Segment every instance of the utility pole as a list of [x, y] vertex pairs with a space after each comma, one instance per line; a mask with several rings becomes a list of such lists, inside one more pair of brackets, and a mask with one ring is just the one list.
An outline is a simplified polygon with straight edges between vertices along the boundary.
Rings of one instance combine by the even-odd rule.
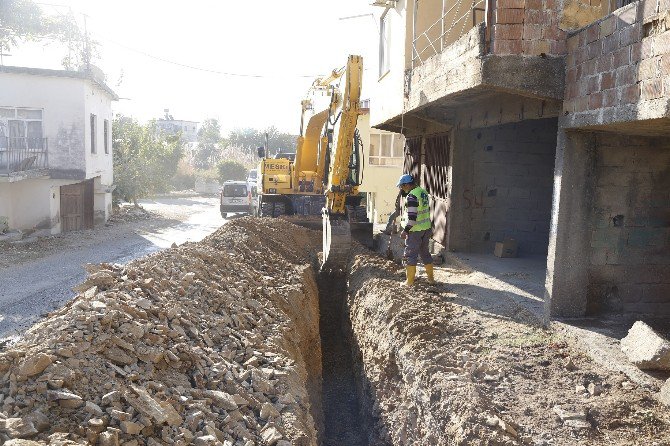
[[91, 70], [90, 65], [91, 54], [89, 37], [87, 29], [87, 14], [83, 13], [82, 14], [84, 21], [84, 34], [85, 42], [84, 55], [83, 53], [84, 58], [84, 62], [86, 67], [86, 70], [89, 74]]
[[7, 54], [3, 52], [4, 43], [0, 42], [0, 66], [4, 66], [4, 56], [11, 56], [11, 54]]

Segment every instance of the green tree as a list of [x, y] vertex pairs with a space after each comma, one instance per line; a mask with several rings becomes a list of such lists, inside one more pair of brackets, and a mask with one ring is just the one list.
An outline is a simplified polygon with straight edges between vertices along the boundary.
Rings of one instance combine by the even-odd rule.
[[133, 202], [137, 207], [137, 200], [152, 194], [169, 190], [171, 181], [177, 172], [178, 164], [184, 153], [184, 145], [178, 136], [165, 134], [157, 131], [154, 121], [142, 126], [133, 118], [117, 115], [112, 124], [114, 159], [114, 176], [117, 187], [115, 193], [119, 198]]
[[237, 161], [231, 160], [224, 160], [218, 163], [217, 168], [219, 175], [219, 179], [220, 183], [224, 183], [226, 181], [240, 181], [245, 180], [247, 175], [248, 171], [245, 166], [241, 163]]
[[240, 147], [247, 153], [255, 153], [257, 148], [266, 144], [265, 135], [267, 132], [268, 138], [269, 153], [274, 154], [281, 150], [285, 152], [293, 152], [296, 148], [296, 142], [297, 136], [279, 132], [273, 125], [263, 130], [259, 130], [251, 128], [237, 129], [233, 129], [228, 136], [228, 144], [232, 146]]
[[62, 60], [63, 66], [67, 69], [74, 69], [85, 63], [90, 63], [93, 57], [98, 55], [98, 43], [88, 38], [79, 27], [75, 18], [71, 11], [67, 14], [45, 15], [37, 4], [31, 0], [0, 0], [0, 51], [15, 48], [23, 42], [32, 41], [45, 38], [57, 41], [65, 44], [68, 53]]
[[193, 162], [194, 166], [201, 169], [208, 169], [214, 166], [220, 160], [222, 139], [221, 134], [221, 128], [217, 119], [206, 119], [198, 132], [197, 145], [194, 153]]

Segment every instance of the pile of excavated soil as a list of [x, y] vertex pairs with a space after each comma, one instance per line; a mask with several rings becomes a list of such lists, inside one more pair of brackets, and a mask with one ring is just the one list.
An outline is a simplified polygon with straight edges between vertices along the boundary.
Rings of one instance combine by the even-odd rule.
[[670, 445], [670, 411], [652, 398], [651, 390], [637, 387], [623, 375], [610, 372], [592, 362], [554, 332], [513, 320], [513, 315], [495, 315], [455, 303], [447, 285], [435, 288], [420, 284], [410, 291], [401, 287], [402, 271], [394, 263], [361, 251], [352, 259], [348, 303], [351, 318], [353, 343], [359, 354], [359, 371], [365, 411], [370, 412], [370, 445], [583, 445]]
[[321, 370], [318, 293], [311, 265], [320, 244], [319, 235], [277, 219], [242, 219], [225, 226], [200, 243], [190, 243], [122, 265], [88, 266], [90, 276], [78, 289], [81, 294], [64, 307], [30, 329], [18, 344], [0, 354], [0, 442], [9, 445], [51, 444], [150, 445], [315, 445], [321, 409], [318, 401], [311, 401], [309, 393], [320, 394]]

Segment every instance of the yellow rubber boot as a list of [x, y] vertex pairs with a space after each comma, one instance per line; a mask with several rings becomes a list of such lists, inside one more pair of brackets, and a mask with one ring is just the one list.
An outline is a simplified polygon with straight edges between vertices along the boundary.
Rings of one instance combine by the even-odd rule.
[[406, 266], [406, 280], [405, 285], [409, 287], [413, 286], [415, 280], [416, 272], [416, 266]]
[[427, 277], [428, 281], [430, 284], [434, 284], [435, 283], [434, 276], [434, 271], [433, 264], [426, 264], [425, 267]]

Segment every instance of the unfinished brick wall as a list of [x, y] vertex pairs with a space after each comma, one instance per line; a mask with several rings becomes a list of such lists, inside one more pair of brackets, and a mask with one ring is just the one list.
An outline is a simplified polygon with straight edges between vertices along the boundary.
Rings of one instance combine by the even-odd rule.
[[655, 108], [662, 114], [667, 107], [670, 91], [670, 0], [643, 0], [624, 7], [585, 28], [567, 39], [566, 84], [564, 111], [569, 117], [566, 127], [574, 127], [655, 118]]
[[547, 254], [552, 197], [557, 125], [557, 118], [550, 119], [530, 120], [517, 123], [457, 132], [454, 159], [454, 187], [452, 204], [454, 219], [450, 225], [450, 247], [473, 252], [492, 253], [496, 242], [509, 237], [518, 239], [520, 255]]
[[589, 312], [609, 311], [631, 313], [651, 313], [670, 316], [670, 141], [666, 138], [630, 137], [614, 134], [604, 134], [596, 136], [596, 142], [593, 209], [593, 230], [591, 235], [588, 304]]
[[566, 32], [559, 28], [560, 12], [556, 0], [497, 0], [493, 15], [492, 46], [492, 53], [499, 55], [517, 54], [532, 55], [564, 55], [566, 51]]

